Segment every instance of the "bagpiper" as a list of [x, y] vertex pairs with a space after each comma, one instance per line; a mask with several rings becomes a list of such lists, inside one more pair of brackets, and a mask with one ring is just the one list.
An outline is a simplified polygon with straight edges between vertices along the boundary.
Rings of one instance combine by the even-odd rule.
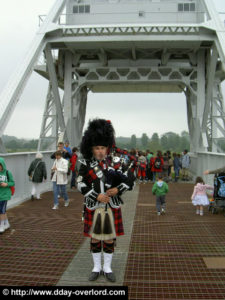
[[[94, 267], [89, 277], [89, 281], [94, 281], [103, 273], [108, 281], [115, 282], [116, 278], [111, 268], [111, 264], [113, 256], [116, 237], [124, 234], [121, 209], [122, 200], [121, 195], [125, 192], [133, 188], [134, 178], [131, 172], [118, 167], [118, 157], [112, 155], [115, 148], [115, 133], [111, 122], [103, 119], [96, 119], [89, 122], [88, 127], [82, 138], [80, 150], [83, 157], [80, 161], [81, 164], [77, 180], [77, 185], [78, 189], [84, 196], [84, 235], [90, 237], [90, 248], [93, 259]], [[101, 266], [102, 252], [103, 251], [104, 264]]]

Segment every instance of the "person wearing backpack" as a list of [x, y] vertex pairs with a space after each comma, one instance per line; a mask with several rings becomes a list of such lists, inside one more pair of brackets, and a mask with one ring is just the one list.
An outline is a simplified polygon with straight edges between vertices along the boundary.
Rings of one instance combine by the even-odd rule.
[[152, 190], [153, 195], [157, 196], [156, 197], [156, 203], [157, 215], [160, 216], [161, 214], [165, 214], [166, 210], [166, 194], [168, 193], [169, 189], [169, 188], [166, 182], [164, 182], [161, 174], [159, 174], [157, 180], [158, 181], [154, 183]]
[[32, 181], [31, 200], [33, 200], [36, 193], [36, 196], [37, 200], [41, 199], [40, 196], [40, 191], [41, 183], [45, 180], [47, 179], [47, 174], [45, 162], [42, 161], [43, 156], [39, 151], [36, 155], [36, 159], [33, 161], [31, 163], [28, 170], [28, 174], [30, 181]]
[[11, 172], [7, 170], [5, 161], [1, 156], [0, 159], [0, 233], [2, 233], [6, 230], [10, 228], [10, 225], [6, 213], [7, 203], [11, 198], [12, 194], [11, 187], [15, 187], [15, 183]]
[[150, 163], [151, 165], [151, 169], [153, 176], [153, 182], [155, 182], [156, 178], [156, 174], [161, 174], [162, 172], [163, 165], [164, 163], [162, 155], [162, 152], [161, 151], [157, 151], [157, 153], [156, 157], [152, 158]]

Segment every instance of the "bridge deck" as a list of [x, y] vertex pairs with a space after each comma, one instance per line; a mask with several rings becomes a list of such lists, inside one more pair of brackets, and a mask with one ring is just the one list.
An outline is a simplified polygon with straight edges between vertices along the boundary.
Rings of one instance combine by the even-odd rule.
[[[193, 188], [193, 184], [176, 184], [170, 183], [170, 191], [167, 196], [167, 213], [163, 216], [157, 216], [155, 208], [155, 198], [151, 193], [152, 184], [137, 186], [134, 192], [126, 194], [123, 213], [126, 235], [118, 238], [118, 244], [113, 262], [113, 266], [117, 279], [116, 285], [127, 285], [129, 289], [129, 299], [224, 299], [225, 291], [225, 219], [222, 213], [214, 215], [206, 210], [203, 217], [195, 215], [195, 210], [191, 203], [190, 198]], [[60, 209], [56, 211], [52, 210], [53, 201], [51, 192], [42, 195], [42, 200], [29, 201], [15, 208], [8, 210], [8, 216], [12, 227], [0, 236], [0, 285], [26, 285], [31, 286], [64, 285], [68, 286], [93, 285], [109, 285], [102, 276], [94, 283], [87, 282], [87, 277], [92, 268], [91, 257], [89, 251], [88, 240], [83, 237], [83, 225], [81, 221], [82, 197], [77, 191], [68, 193], [71, 200], [69, 207], [65, 207], [60, 199]]]

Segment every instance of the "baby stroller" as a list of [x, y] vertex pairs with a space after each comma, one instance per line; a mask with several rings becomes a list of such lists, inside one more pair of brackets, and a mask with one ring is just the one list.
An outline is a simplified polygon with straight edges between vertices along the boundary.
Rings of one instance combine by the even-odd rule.
[[218, 213], [218, 209], [221, 208], [222, 208], [224, 212], [225, 206], [225, 173], [218, 173], [220, 174], [216, 174], [214, 178], [214, 192], [212, 201], [210, 201], [209, 209], [213, 214]]

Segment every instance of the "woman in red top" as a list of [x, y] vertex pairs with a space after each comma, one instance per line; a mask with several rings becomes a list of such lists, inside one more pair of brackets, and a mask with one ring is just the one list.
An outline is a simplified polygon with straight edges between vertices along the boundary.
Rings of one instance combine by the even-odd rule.
[[70, 169], [72, 172], [71, 185], [71, 189], [75, 188], [75, 183], [76, 175], [75, 168], [77, 160], [77, 156], [78, 157], [76, 153], [78, 149], [75, 146], [72, 150], [72, 157], [70, 159]]
[[157, 151], [157, 155], [156, 157], [152, 157], [150, 161], [150, 164], [151, 170], [153, 174], [153, 182], [155, 182], [156, 178], [156, 174], [158, 174], [162, 173], [162, 167], [164, 162], [163, 160], [162, 153], [161, 151]]

